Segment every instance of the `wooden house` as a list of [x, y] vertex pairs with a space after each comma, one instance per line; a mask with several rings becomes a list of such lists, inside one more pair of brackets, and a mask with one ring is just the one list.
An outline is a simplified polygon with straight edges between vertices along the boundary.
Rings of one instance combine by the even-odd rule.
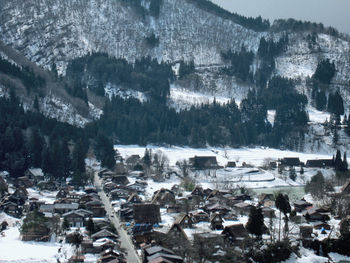
[[30, 226], [23, 229], [22, 228], [21, 236], [21, 240], [24, 241], [41, 241], [45, 242], [49, 241], [51, 234], [50, 228], [45, 225], [41, 224], [34, 224]]
[[1, 204], [0, 205], [0, 210], [1, 210], [7, 214], [13, 217], [20, 218], [22, 215], [23, 209], [17, 205], [17, 204], [10, 201], [8, 201]]
[[192, 220], [194, 223], [205, 222], [209, 222], [209, 214], [205, 212], [202, 210], [198, 210], [190, 212], [190, 217], [191, 215]]
[[60, 214], [62, 214], [70, 212], [78, 209], [79, 208], [79, 204], [75, 203], [55, 203], [54, 206], [54, 212]]
[[332, 168], [336, 165], [335, 164], [333, 160], [334, 159], [317, 159], [313, 160], [307, 160], [306, 165], [306, 167], [313, 168]]
[[76, 228], [84, 227], [85, 223], [85, 218], [84, 214], [75, 211], [71, 211], [62, 215], [63, 218], [68, 222], [70, 227], [78, 227]]
[[262, 212], [264, 216], [264, 217], [268, 218], [273, 217], [271, 218], [275, 217], [275, 210], [270, 207], [264, 207], [262, 208]]
[[221, 234], [227, 242], [231, 245], [241, 245], [243, 244], [245, 239], [249, 237], [248, 231], [247, 231], [243, 225], [244, 224], [233, 224], [235, 225], [226, 226], [222, 232]]
[[324, 222], [327, 220], [329, 220], [329, 214], [330, 216], [329, 210], [321, 208], [310, 208], [308, 209], [303, 211], [303, 215], [311, 221], [320, 221]]
[[153, 204], [157, 204], [161, 206], [161, 207], [165, 207], [169, 205], [172, 205], [176, 203], [176, 200], [174, 192], [168, 189], [163, 188], [159, 190], [154, 192], [151, 203], [152, 202]]
[[223, 223], [224, 221], [220, 214], [216, 213], [215, 213], [211, 215], [210, 218], [211, 229], [216, 230], [222, 230], [223, 228]]
[[196, 156], [194, 157], [189, 159], [189, 162], [192, 167], [197, 170], [217, 169], [221, 168], [218, 164], [215, 156]]
[[103, 203], [99, 200], [96, 200], [96, 199], [86, 203], [85, 205], [86, 209], [91, 211], [92, 212], [94, 217], [103, 217], [107, 214], [106, 213]]
[[145, 204], [135, 204], [133, 205], [134, 217], [134, 222], [137, 224], [157, 224], [161, 222], [160, 209], [159, 205], [147, 203], [143, 203]]
[[69, 190], [66, 188], [61, 188], [56, 195], [56, 199], [66, 198], [69, 194]]
[[103, 229], [97, 232], [92, 235], [91, 236], [92, 240], [94, 241], [101, 238], [108, 238], [112, 240], [117, 241], [118, 237], [118, 235], [116, 235], [116, 234], [109, 231], [105, 229]]
[[116, 175], [112, 177], [112, 182], [116, 184], [122, 185], [126, 185], [129, 184], [129, 181], [126, 175]]
[[301, 163], [299, 158], [297, 157], [286, 157], [284, 158], [279, 160], [280, 165], [284, 166], [288, 166], [292, 167], [295, 166], [299, 166], [303, 163]]
[[312, 226], [308, 225], [301, 225], [299, 229], [300, 229], [300, 237], [302, 240], [306, 239], [310, 239], [312, 238], [313, 228]]
[[134, 193], [130, 195], [127, 201], [127, 202], [132, 203], [142, 203], [142, 201], [140, 197], [135, 193]]
[[132, 192], [128, 190], [119, 188], [117, 189], [113, 189], [115, 190], [110, 191], [109, 195], [110, 199], [111, 200], [128, 199], [130, 195]]
[[133, 208], [125, 207], [127, 208], [123, 208], [119, 209], [118, 214], [120, 218], [121, 221], [125, 222], [129, 222], [133, 220], [133, 217], [134, 213]]
[[244, 202], [240, 202], [242, 203], [238, 203], [234, 205], [234, 210], [237, 214], [244, 215], [249, 215], [250, 211], [252, 207], [252, 205], [248, 203]]
[[41, 181], [44, 181], [44, 174], [41, 168], [30, 168], [26, 170], [25, 175], [26, 176], [28, 177], [36, 184]]
[[32, 187], [34, 185], [32, 180], [30, 180], [28, 176], [21, 176], [23, 177], [18, 177], [17, 180], [17, 182], [16, 182], [18, 186], [26, 188]]
[[312, 207], [312, 204], [308, 202], [307, 202], [304, 200], [300, 200], [295, 202], [293, 203], [295, 204], [293, 204], [296, 211], [297, 212], [301, 212], [305, 210], [307, 209], [305, 208]]
[[183, 228], [192, 228], [193, 222], [191, 217], [187, 214], [181, 214], [183, 215], [179, 215], [175, 220], [174, 224], [177, 224]]
[[226, 166], [228, 168], [235, 168], [236, 166], [236, 162], [234, 161], [229, 161]]

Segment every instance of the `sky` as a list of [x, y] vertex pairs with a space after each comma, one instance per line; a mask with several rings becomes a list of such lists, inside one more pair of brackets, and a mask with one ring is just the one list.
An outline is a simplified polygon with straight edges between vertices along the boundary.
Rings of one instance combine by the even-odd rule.
[[246, 16], [255, 17], [259, 15], [266, 19], [270, 19], [271, 23], [274, 19], [283, 18], [293, 18], [299, 20], [305, 20], [324, 24], [326, 26], [331, 26], [344, 33], [350, 34], [350, 0], [210, 0], [213, 2], [230, 11]]

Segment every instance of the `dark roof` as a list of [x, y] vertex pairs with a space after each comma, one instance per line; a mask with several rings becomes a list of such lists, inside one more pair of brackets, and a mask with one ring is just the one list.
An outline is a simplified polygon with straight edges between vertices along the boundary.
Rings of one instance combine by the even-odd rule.
[[334, 164], [333, 159], [318, 159], [314, 160], [307, 160], [306, 165], [308, 167], [320, 167], [318, 168], [325, 167], [334, 167]]
[[218, 168], [219, 166], [217, 162], [217, 160], [215, 156], [196, 156], [194, 157], [189, 159], [190, 164], [194, 167], [198, 169], [214, 168]]
[[151, 255], [164, 251], [162, 252], [166, 252], [168, 254], [173, 254], [175, 253], [171, 250], [160, 246], [153, 246], [149, 248], [146, 248], [145, 250], [147, 254], [147, 255]]
[[161, 222], [160, 209], [159, 205], [155, 204], [134, 204], [133, 208], [134, 212], [134, 220], [136, 224], [148, 223], [153, 224]]
[[300, 165], [300, 159], [297, 157], [286, 157], [281, 160], [281, 164], [291, 166], [296, 166]]
[[157, 253], [151, 256], [148, 256], [147, 259], [149, 261], [151, 261], [157, 258], [162, 257], [170, 260], [170, 261], [174, 260], [181, 261], [183, 260], [182, 257], [175, 255], [171, 254]]
[[233, 224], [235, 225], [226, 226], [222, 232], [222, 234], [229, 234], [229, 235], [234, 237], [238, 237], [243, 238], [241, 237], [246, 237], [248, 236], [248, 232], [247, 231], [243, 225], [244, 224]]

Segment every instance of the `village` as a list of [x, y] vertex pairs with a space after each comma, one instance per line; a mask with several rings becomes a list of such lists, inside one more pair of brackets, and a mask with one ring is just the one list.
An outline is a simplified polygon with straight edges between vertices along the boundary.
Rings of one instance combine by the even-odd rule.
[[[1, 226], [0, 247], [1, 262], [11, 262], [13, 250], [5, 252], [7, 243], [11, 246], [10, 238], [17, 244], [28, 244], [33, 245], [52, 244], [51, 253], [43, 262], [98, 262], [102, 263], [131, 262], [156, 263], [183, 262], [246, 262], [247, 256], [258, 262], [281, 262], [294, 257], [296, 263], [298, 258], [317, 258], [321, 262], [350, 262], [350, 258], [346, 248], [350, 231], [350, 215], [348, 206], [350, 198], [350, 178], [338, 179], [335, 187], [321, 191], [325, 184], [314, 179], [321, 174], [327, 182], [335, 178], [337, 165], [347, 170], [346, 155], [339, 160], [338, 153], [336, 157], [309, 159], [302, 161], [297, 157], [261, 158], [261, 165], [256, 165], [237, 158], [225, 158], [218, 161], [216, 152], [211, 155], [193, 155], [186, 153], [190, 158], [170, 158], [163, 152], [145, 148], [143, 155], [116, 150], [116, 164], [113, 170], [103, 168], [94, 158], [86, 159], [87, 173], [90, 177], [90, 183], [83, 188], [72, 185], [68, 179], [65, 183], [48, 180], [39, 168], [28, 169], [23, 177], [13, 180], [6, 171], [0, 174], [0, 222]], [[293, 195], [286, 190], [294, 187], [299, 188], [306, 185], [308, 191]], [[268, 185], [284, 187], [286, 191], [264, 188]], [[36, 256], [31, 254], [28, 258], [20, 258], [24, 261]], [[272, 247], [285, 252], [279, 254]], [[258, 192], [252, 188], [263, 188]], [[261, 223], [261, 228], [253, 227]], [[253, 249], [259, 247], [260, 253]]]

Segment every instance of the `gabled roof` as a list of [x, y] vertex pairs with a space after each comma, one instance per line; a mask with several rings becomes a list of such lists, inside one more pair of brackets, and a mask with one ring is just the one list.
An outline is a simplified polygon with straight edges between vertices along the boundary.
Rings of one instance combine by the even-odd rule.
[[110, 237], [117, 238], [119, 237], [115, 234], [105, 229], [103, 229], [99, 231], [92, 235], [91, 234], [91, 238], [96, 239], [102, 238], [105, 237]]
[[28, 171], [34, 176], [44, 176], [44, 174], [41, 168], [29, 168]]
[[66, 217], [71, 215], [75, 215], [79, 217], [85, 218], [85, 215], [82, 213], [80, 213], [75, 211], [71, 211], [66, 213], [65, 212], [62, 216], [62, 217]]
[[148, 255], [153, 255], [160, 252], [164, 252], [168, 254], [173, 254], [175, 253], [171, 250], [160, 246], [151, 246], [153, 247], [146, 248], [145, 251]]
[[349, 186], [350, 188], [350, 179], [348, 179], [342, 187], [341, 190], [341, 192], [343, 192], [348, 189], [350, 189]]

